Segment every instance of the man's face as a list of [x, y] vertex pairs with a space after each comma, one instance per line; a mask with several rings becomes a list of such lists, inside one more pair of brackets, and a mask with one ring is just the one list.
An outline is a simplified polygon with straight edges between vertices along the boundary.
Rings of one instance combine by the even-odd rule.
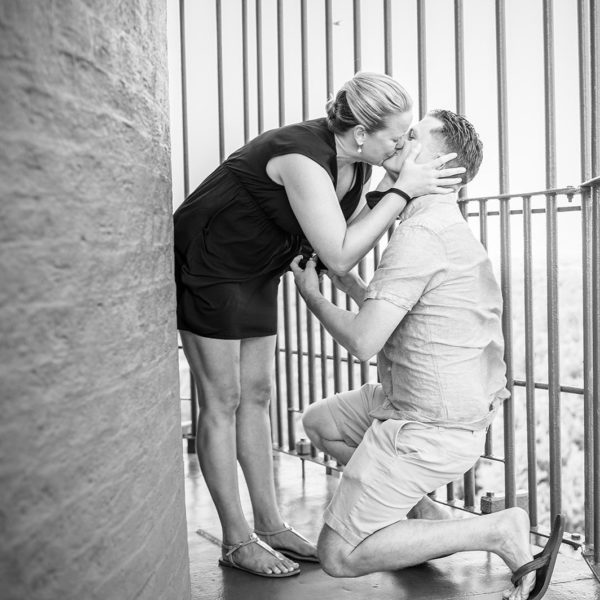
[[420, 143], [422, 148], [416, 160], [417, 163], [424, 163], [432, 160], [445, 153], [442, 140], [440, 136], [434, 132], [442, 128], [443, 124], [440, 120], [432, 116], [427, 115], [417, 123], [407, 132], [406, 136], [408, 143]]

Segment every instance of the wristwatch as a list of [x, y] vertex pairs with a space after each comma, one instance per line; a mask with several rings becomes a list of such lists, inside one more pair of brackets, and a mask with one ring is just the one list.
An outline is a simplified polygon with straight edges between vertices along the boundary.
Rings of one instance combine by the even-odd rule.
[[394, 193], [399, 195], [408, 203], [413, 199], [405, 192], [397, 188], [392, 187], [387, 190], [383, 191], [371, 191], [366, 194], [366, 202], [371, 210], [380, 200], [383, 196], [390, 193]]

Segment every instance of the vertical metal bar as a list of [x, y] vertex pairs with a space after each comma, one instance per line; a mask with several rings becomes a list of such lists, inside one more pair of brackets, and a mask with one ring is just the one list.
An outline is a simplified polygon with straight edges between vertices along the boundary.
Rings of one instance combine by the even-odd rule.
[[582, 271], [583, 279], [582, 284], [583, 306], [583, 350], [584, 354], [583, 377], [584, 401], [584, 485], [585, 537], [587, 546], [594, 545], [594, 439], [596, 435], [594, 427], [593, 394], [594, 371], [593, 366], [594, 339], [593, 332], [593, 265], [592, 194], [590, 189], [583, 188], [581, 195], [582, 225]]
[[[369, 360], [365, 361], [362, 361], [360, 365], [361, 385], [367, 383], [369, 380]], [[358, 266], [358, 270], [360, 277], [364, 279], [366, 276], [366, 269], [364, 261], [361, 261]]]
[[332, 6], [332, 0], [325, 0], [325, 24], [326, 46], [326, 88], [328, 98], [333, 92], [333, 29]]
[[448, 483], [446, 487], [447, 501], [449, 503], [453, 502], [455, 499], [455, 487], [453, 482], [449, 483]]
[[[600, 376], [600, 213], [600, 191], [596, 183], [592, 188], [592, 201], [593, 205], [592, 218], [593, 246], [592, 271], [593, 290], [592, 295], [593, 333], [593, 352], [592, 356], [593, 368], [593, 387], [592, 404], [594, 435], [593, 447], [594, 473], [593, 495], [594, 499], [594, 562], [600, 566], [600, 433]], [[600, 41], [600, 3], [596, 0], [590, 0], [590, 21], [591, 25], [590, 36], [592, 42], [591, 49], [591, 88], [592, 92], [591, 113], [591, 144], [592, 154], [591, 161], [593, 174], [597, 176], [600, 172]]]
[[526, 411], [528, 482], [528, 503], [531, 527], [536, 527], [538, 523], [537, 516], [537, 478], [536, 445], [535, 391], [533, 316], [533, 305], [532, 244], [531, 221], [531, 196], [524, 196], [523, 201], [524, 277], [524, 315], [525, 337], [525, 365]]
[[257, 113], [258, 133], [262, 133], [264, 129], [264, 100], [263, 91], [264, 87], [263, 74], [262, 45], [262, 0], [256, 0], [256, 42], [257, 78]]
[[290, 283], [287, 273], [283, 278], [283, 299], [284, 321], [285, 353], [286, 396], [287, 414], [288, 442], [288, 447], [290, 451], [294, 451], [295, 445], [294, 408], [294, 392], [292, 362], [292, 348], [291, 350], [292, 341], [290, 317]]
[[[347, 389], [350, 390], [354, 389], [354, 358], [350, 352], [347, 352]], [[352, 301], [349, 295], [346, 295], [346, 310], [351, 311], [352, 309]]]
[[503, 311], [502, 322], [505, 346], [504, 357], [507, 369], [507, 389], [511, 392], [511, 397], [504, 401], [504, 437], [505, 463], [505, 507], [516, 506], [516, 484], [514, 424], [513, 374], [512, 363], [512, 301], [511, 297], [512, 291], [511, 271], [510, 220], [510, 200], [502, 200], [500, 204], [501, 266], [501, 285], [503, 300]]
[[[302, 63], [302, 121], [308, 120], [308, 91], [309, 87], [308, 72], [308, 17], [306, 0], [301, 0], [300, 5], [300, 24]], [[313, 323], [313, 314], [306, 308], [306, 332], [308, 379], [308, 403], [312, 404], [317, 401], [315, 390], [315, 349]], [[316, 449], [312, 446], [311, 451], [312, 457], [316, 456]], [[301, 402], [302, 412], [306, 407], [303, 398]], [[301, 302], [297, 296], [296, 303]]]
[[578, 47], [579, 69], [579, 96], [580, 118], [580, 144], [581, 166], [581, 180], [586, 181], [592, 177], [591, 160], [591, 106], [591, 52], [592, 42], [590, 38], [590, 17], [589, 0], [578, 0]]
[[463, 0], [455, 0], [454, 5], [455, 33], [455, 79], [456, 101], [456, 112], [461, 115], [465, 115], [465, 79], [464, 56], [464, 28], [463, 5]]
[[198, 402], [197, 389], [193, 375], [190, 368], [190, 392], [191, 414], [191, 429], [190, 436], [187, 441], [187, 452], [193, 455], [196, 451], [197, 425], [198, 415]]
[[[546, 195], [547, 266], [547, 312], [548, 334], [548, 377], [549, 417], [549, 440], [550, 462], [549, 466], [551, 519], [562, 510], [561, 458], [560, 377], [558, 315], [557, 231], [556, 195]], [[554, 66], [554, 31], [553, 0], [544, 0], [543, 5], [544, 69], [545, 96], [545, 146], [546, 188], [550, 189], [556, 186], [556, 142], [555, 119]]]
[[308, 53], [308, 28], [307, 5], [307, 0], [301, 0], [301, 68], [302, 90], [302, 119], [307, 121], [309, 113], [309, 79], [308, 66], [309, 62]]
[[219, 142], [219, 157], [221, 162], [225, 159], [224, 131], [224, 103], [223, 80], [223, 60], [222, 37], [222, 5], [221, 0], [216, 0], [216, 12], [217, 64], [217, 79], [218, 101]]
[[303, 346], [304, 348], [302, 321], [302, 305], [301, 296], [296, 288], [295, 295], [296, 329], [297, 372], [298, 409], [303, 411], [306, 404], [306, 400], [304, 392], [305, 381], [304, 378], [304, 361]]
[[[465, 78], [464, 55], [464, 29], [463, 0], [455, 0], [454, 7], [455, 35], [454, 34], [455, 44], [455, 82], [456, 104], [456, 112], [461, 115], [465, 115]], [[459, 191], [459, 198], [464, 198], [467, 194], [467, 186], [462, 186]]]
[[427, 108], [427, 86], [426, 63], [426, 28], [425, 5], [425, 0], [417, 0], [417, 18], [418, 40], [418, 87], [419, 109], [419, 114], [421, 119], [425, 115]]
[[[185, 29], [185, 0], [180, 0], [179, 5], [180, 58], [181, 66], [182, 121], [183, 163], [183, 179], [184, 199], [189, 195], [189, 150], [188, 127], [187, 94], [186, 42]], [[190, 387], [191, 419], [191, 431], [187, 446], [188, 453], [195, 453], [195, 442], [197, 434], [197, 415], [198, 411], [197, 402], [197, 394], [195, 382], [191, 369], [189, 370]]]
[[488, 228], [487, 226], [488, 222], [487, 221], [488, 217], [487, 212], [487, 200], [479, 200], [479, 236], [481, 244], [487, 249]]
[[497, 86], [499, 149], [499, 190], [501, 194], [508, 193], [509, 187], [508, 153], [507, 108], [506, 43], [505, 0], [496, 0], [496, 52], [497, 74]]
[[[479, 238], [482, 245], [487, 249], [488, 237], [488, 221], [487, 200], [479, 200]], [[484, 451], [485, 455], [489, 456], [493, 455], [493, 423], [488, 428], [486, 435], [485, 447]]]
[[279, 109], [278, 113], [279, 117], [279, 125], [282, 126], [285, 124], [285, 101], [284, 52], [284, 33], [283, 10], [283, 0], [277, 0], [277, 38], [278, 60], [278, 97]]
[[182, 129], [183, 151], [183, 177], [184, 199], [189, 195], [189, 150], [188, 127], [187, 92], [186, 45], [185, 26], [185, 0], [180, 0], [179, 4], [180, 10], [180, 51], [181, 73], [182, 114]]
[[548, 336], [548, 386], [549, 408], [549, 468], [551, 517], [561, 513], [562, 497], [561, 472], [560, 389], [559, 341], [558, 324], [557, 224], [556, 199], [555, 195], [549, 193], [546, 197], [547, 270], [547, 314]]
[[[594, 529], [593, 525], [594, 505], [593, 487], [594, 473], [593, 441], [594, 437], [592, 395], [593, 374], [592, 363], [593, 346], [592, 325], [592, 298], [591, 199], [590, 190], [583, 188], [581, 195], [582, 225], [582, 258], [583, 334], [583, 355], [584, 359], [583, 378], [584, 400], [584, 510], [585, 514], [584, 533], [587, 545], [594, 544]], [[589, 0], [578, 0], [579, 103], [580, 109], [580, 135], [581, 179], [585, 181], [591, 178], [591, 118], [590, 45], [590, 21]]]
[[464, 507], [467, 509], [473, 510], [475, 505], [475, 489], [474, 468], [471, 469], [465, 473], [463, 478], [464, 484], [464, 492], [465, 496], [464, 503]]
[[[337, 341], [333, 340], [333, 366], [334, 388], [335, 393], [342, 391], [341, 388], [341, 357], [340, 346]], [[338, 300], [338, 290], [332, 283], [331, 288], [331, 302], [337, 306]]]
[[307, 343], [308, 365], [308, 394], [309, 404], [316, 402], [316, 381], [315, 358], [315, 349], [314, 338], [313, 317], [309, 310], [306, 314], [307, 318]]
[[[276, 394], [276, 422], [277, 444], [279, 448], [283, 448], [284, 441], [283, 440], [283, 401], [282, 394], [281, 361], [280, 338], [279, 336], [276, 337], [275, 360], [275, 372]], [[275, 434], [272, 429], [272, 438], [274, 438]]]
[[[332, 0], [325, 0], [325, 31], [326, 53], [326, 92], [328, 98], [333, 94], [333, 28], [332, 5]], [[328, 383], [327, 336], [324, 327], [320, 325], [321, 363], [321, 378], [322, 398], [329, 396]], [[322, 294], [324, 290], [323, 281], [319, 286]], [[327, 455], [323, 458], [327, 459]]]
[[[510, 200], [501, 200], [500, 206], [501, 248], [501, 283], [503, 298], [503, 329], [505, 345], [505, 352], [504, 356], [507, 369], [507, 388], [512, 395], [504, 403], [505, 496], [505, 507], [516, 506], [516, 478], [514, 448], [514, 403], [513, 396], [512, 334], [511, 287], [510, 240]], [[505, 0], [496, 0], [496, 45], [499, 151], [499, 183], [500, 193], [508, 193], [508, 149], [507, 112], [506, 40]]]
[[549, 189], [556, 187], [556, 138], [555, 115], [555, 87], [554, 64], [554, 31], [553, 0], [544, 0], [543, 5], [544, 69], [545, 99], [545, 156], [546, 178], [546, 188]]
[[249, 110], [249, 70], [248, 47], [249, 43], [248, 36], [248, 0], [242, 0], [242, 43], [243, 55], [242, 59], [243, 65], [243, 100], [244, 122], [244, 140], [246, 143], [249, 139], [249, 123], [250, 119]]
[[[327, 345], [327, 334], [322, 324], [319, 325], [320, 337], [320, 342], [321, 352], [320, 356], [321, 376], [321, 397], [324, 398], [329, 395], [328, 384], [328, 368]], [[320, 291], [324, 296], [324, 284], [321, 280], [319, 284]]]
[[385, 74], [392, 76], [393, 66], [392, 43], [392, 21], [391, 0], [384, 0], [384, 48]]
[[594, 561], [596, 565], [600, 565], [600, 476], [598, 465], [600, 465], [600, 342], [600, 190], [597, 185], [592, 190], [593, 205], [592, 216], [593, 250], [592, 268], [593, 294], [592, 309], [593, 321], [593, 418], [594, 438], [593, 442], [594, 454], [593, 460], [595, 465], [593, 486], [594, 504]]
[[354, 71], [357, 72], [361, 70], [362, 66], [361, 37], [361, 9], [360, 0], [353, 0], [353, 33], [354, 55]]

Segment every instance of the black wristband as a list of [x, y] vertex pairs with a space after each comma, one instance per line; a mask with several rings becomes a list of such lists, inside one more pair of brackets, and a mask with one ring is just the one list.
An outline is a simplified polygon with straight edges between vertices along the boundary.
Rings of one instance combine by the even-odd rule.
[[392, 187], [387, 190], [383, 191], [374, 191], [366, 193], [366, 202], [371, 210], [380, 200], [384, 196], [389, 193], [394, 193], [400, 195], [408, 204], [412, 199], [407, 193], [397, 188]]

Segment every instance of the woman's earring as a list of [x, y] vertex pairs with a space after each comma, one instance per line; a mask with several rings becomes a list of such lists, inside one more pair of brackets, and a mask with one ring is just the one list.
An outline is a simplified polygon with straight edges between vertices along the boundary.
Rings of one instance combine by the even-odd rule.
[[360, 144], [358, 144], [358, 147], [357, 151], [358, 153], [362, 153], [362, 145]]

